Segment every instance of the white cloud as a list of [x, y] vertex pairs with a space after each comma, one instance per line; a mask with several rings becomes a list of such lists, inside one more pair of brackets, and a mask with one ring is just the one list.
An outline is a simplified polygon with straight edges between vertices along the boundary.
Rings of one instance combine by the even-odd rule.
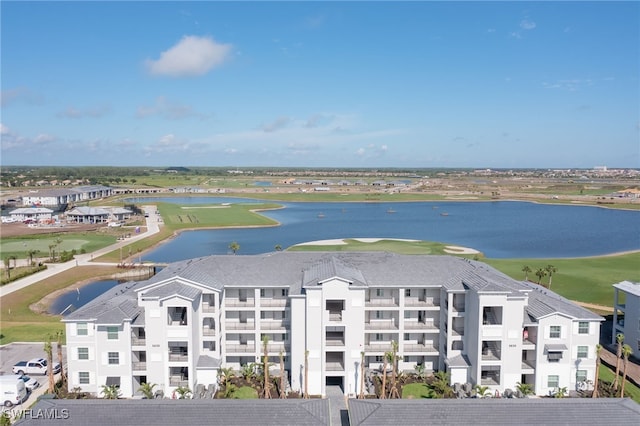
[[191, 106], [185, 105], [167, 100], [165, 97], [161, 96], [156, 99], [154, 104], [149, 106], [141, 106], [137, 108], [136, 115], [137, 118], [143, 118], [154, 115], [158, 115], [166, 119], [175, 120], [197, 116], [201, 118], [206, 118], [205, 114], [201, 114], [194, 111]]
[[535, 22], [528, 19], [523, 19], [520, 23], [520, 27], [525, 30], [532, 30], [536, 28], [536, 24]]
[[160, 58], [156, 60], [147, 60], [146, 65], [149, 72], [155, 75], [164, 75], [174, 77], [197, 76], [206, 74], [214, 68], [220, 66], [228, 59], [232, 46], [229, 44], [218, 43], [210, 37], [184, 36], [178, 43], [167, 50], [161, 53]]
[[8, 127], [1, 123], [0, 124], [0, 135], [6, 135], [10, 134], [10, 131]]
[[18, 87], [10, 89], [0, 91], [0, 106], [6, 107], [12, 104], [20, 102], [24, 102], [30, 104], [37, 104], [42, 102], [42, 98], [39, 94], [34, 94], [31, 90], [25, 87]]
[[57, 113], [56, 116], [63, 118], [68, 118], [77, 119], [86, 117], [95, 118], [99, 118], [110, 113], [111, 111], [111, 107], [107, 105], [98, 105], [100, 106], [91, 107], [83, 109], [79, 109], [74, 107], [69, 107], [66, 109]]

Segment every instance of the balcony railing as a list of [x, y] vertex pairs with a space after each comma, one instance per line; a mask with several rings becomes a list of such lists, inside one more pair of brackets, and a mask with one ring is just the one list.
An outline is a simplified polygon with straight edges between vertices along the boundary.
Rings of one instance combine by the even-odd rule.
[[407, 329], [419, 329], [432, 330], [436, 330], [438, 329], [438, 325], [434, 322], [412, 321], [405, 320], [404, 324], [404, 328]]
[[169, 356], [169, 361], [178, 362], [184, 361], [188, 361], [188, 354], [186, 353], [170, 353]]
[[135, 361], [133, 362], [132, 363], [132, 369], [136, 371], [141, 371], [146, 370], [146, 362]]
[[260, 301], [260, 305], [263, 307], [285, 307], [287, 303], [288, 298], [261, 298]]
[[461, 313], [465, 312], [465, 304], [463, 303], [454, 303], [453, 306], [453, 312], [457, 312]]
[[188, 378], [180, 376], [170, 376], [170, 386], [176, 386], [181, 387], [179, 386], [188, 387], [189, 384], [188, 379]]
[[342, 321], [342, 311], [329, 311], [329, 320], [333, 322], [338, 322]]
[[385, 352], [391, 350], [391, 344], [390, 342], [382, 343], [371, 342], [373, 343], [365, 344], [365, 351], [372, 352]]
[[227, 353], [251, 353], [255, 352], [255, 344], [227, 344], [225, 345]]
[[290, 348], [289, 344], [284, 342], [280, 342], [282, 343], [271, 343], [267, 344], [267, 351], [270, 352], [289, 352]]
[[260, 322], [260, 326], [261, 330], [280, 330], [288, 328], [290, 323], [287, 321], [283, 321], [275, 320], [271, 321], [265, 320], [267, 321], [262, 321]]
[[394, 298], [372, 298], [365, 301], [365, 306], [388, 307], [393, 307], [398, 306], [398, 301]]
[[405, 297], [405, 306], [410, 307], [440, 307], [440, 298], [431, 298], [421, 299], [423, 298]]
[[216, 332], [215, 328], [204, 327], [203, 330], [203, 335], [206, 336], [213, 336], [217, 333]]
[[230, 321], [225, 323], [226, 329], [229, 330], [255, 330], [255, 322], [251, 321], [252, 322], [246, 322]]
[[370, 320], [369, 322], [365, 322], [365, 330], [396, 330], [398, 327], [394, 320]]
[[344, 371], [344, 366], [342, 362], [326, 362], [326, 371]]
[[326, 345], [329, 346], [344, 346], [345, 342], [344, 343], [344, 339], [326, 339]]
[[535, 369], [535, 361], [531, 360], [522, 360], [522, 370], [531, 370]]
[[202, 311], [205, 312], [210, 313], [215, 312], [215, 307], [216, 306], [205, 303], [203, 303], [202, 307]]
[[481, 385], [489, 386], [493, 385], [495, 386], [500, 384], [499, 379], [499, 375], [489, 375], [491, 376], [486, 376], [481, 378]]
[[230, 298], [232, 299], [227, 298], [224, 303], [226, 307], [254, 307], [255, 303], [255, 299], [251, 298], [250, 299], [242, 300], [235, 298]]
[[133, 336], [132, 339], [132, 345], [135, 346], [142, 346], [146, 345], [146, 338]]
[[404, 352], [437, 352], [438, 350], [434, 345], [430, 344], [404, 344]]

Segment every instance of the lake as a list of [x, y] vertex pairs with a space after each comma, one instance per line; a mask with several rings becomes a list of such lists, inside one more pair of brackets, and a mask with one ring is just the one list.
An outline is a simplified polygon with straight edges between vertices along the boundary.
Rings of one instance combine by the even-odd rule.
[[56, 315], [63, 313], [67, 315], [95, 298], [101, 294], [122, 282], [117, 280], [100, 280], [83, 286], [77, 290], [70, 290], [57, 297], [48, 308], [49, 313]]
[[[280, 222], [279, 227], [186, 231], [144, 255], [143, 260], [159, 262], [171, 262], [214, 254], [227, 254], [230, 241], [237, 241], [241, 247], [237, 254], [255, 254], [273, 251], [276, 244], [284, 248], [295, 244], [317, 240], [344, 238], [396, 238], [435, 241], [475, 248], [490, 258], [551, 258], [592, 256], [640, 249], [640, 211], [615, 210], [591, 206], [551, 205], [512, 201], [487, 202], [325, 203], [297, 203], [279, 202], [286, 208], [261, 213]], [[225, 197], [152, 197], [126, 200], [139, 203], [168, 202], [180, 204], [208, 204], [250, 202], [264, 202], [256, 199]]]

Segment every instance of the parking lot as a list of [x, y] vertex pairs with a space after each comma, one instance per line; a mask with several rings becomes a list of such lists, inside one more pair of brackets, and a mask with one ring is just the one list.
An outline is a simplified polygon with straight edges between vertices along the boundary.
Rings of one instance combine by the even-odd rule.
[[[12, 369], [13, 365], [21, 361], [26, 361], [35, 358], [47, 358], [44, 349], [44, 343], [12, 343], [7, 345], [0, 347], [0, 375], [8, 375], [13, 374]], [[28, 407], [36, 402], [37, 398], [47, 390], [47, 379], [46, 375], [29, 375], [39, 382], [40, 386], [28, 396], [27, 400], [23, 404], [24, 407]], [[57, 351], [55, 343], [53, 345], [53, 351], [54, 362], [57, 362]], [[66, 348], [63, 347], [63, 357], [66, 357]], [[57, 374], [56, 380], [60, 377]], [[66, 369], [66, 361], [64, 366]], [[2, 407], [3, 411], [6, 408]]]

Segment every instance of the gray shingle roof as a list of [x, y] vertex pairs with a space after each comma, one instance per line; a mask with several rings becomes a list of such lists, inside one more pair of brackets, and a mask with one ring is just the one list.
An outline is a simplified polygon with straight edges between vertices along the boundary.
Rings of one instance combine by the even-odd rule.
[[537, 284], [526, 282], [521, 282], [521, 284], [531, 289], [529, 295], [527, 311], [531, 316], [537, 320], [546, 316], [557, 313], [561, 313], [575, 319], [596, 320], [604, 320], [601, 316], [597, 315], [592, 312]]
[[635, 283], [628, 281], [623, 281], [621, 282], [613, 285], [613, 287], [626, 292], [640, 297], [640, 283]]
[[177, 282], [174, 281], [149, 290], [143, 293], [143, 298], [147, 299], [152, 298], [164, 299], [175, 296], [179, 296], [193, 301], [200, 297], [202, 291], [195, 287]]
[[330, 278], [339, 277], [347, 280], [353, 284], [360, 286], [365, 286], [366, 282], [361, 271], [355, 268], [336, 257], [332, 257], [321, 259], [303, 272], [303, 286], [310, 285], [315, 285]]
[[[48, 410], [59, 413], [58, 419], [24, 418], [15, 425], [43, 425], [84, 426], [94, 424], [106, 424], [124, 426], [186, 425], [193, 426], [261, 425], [268, 426], [298, 425], [303, 426], [330, 425], [329, 404], [327, 399], [255, 400], [236, 400], [214, 399], [177, 400], [165, 399], [143, 400], [113, 400], [97, 399], [95, 400], [41, 400], [32, 409], [32, 417], [40, 410]], [[60, 414], [63, 409], [67, 410], [66, 418]]]
[[398, 425], [531, 425], [624, 425], [637, 425], [640, 414], [640, 405], [629, 399], [585, 399], [575, 398], [553, 399], [547, 398], [535, 399], [477, 399], [407, 400], [349, 400], [349, 416], [351, 426]]
[[205, 355], [200, 355], [197, 362], [196, 367], [198, 369], [212, 369], [219, 368], [221, 365], [221, 360], [217, 358], [215, 358]]

